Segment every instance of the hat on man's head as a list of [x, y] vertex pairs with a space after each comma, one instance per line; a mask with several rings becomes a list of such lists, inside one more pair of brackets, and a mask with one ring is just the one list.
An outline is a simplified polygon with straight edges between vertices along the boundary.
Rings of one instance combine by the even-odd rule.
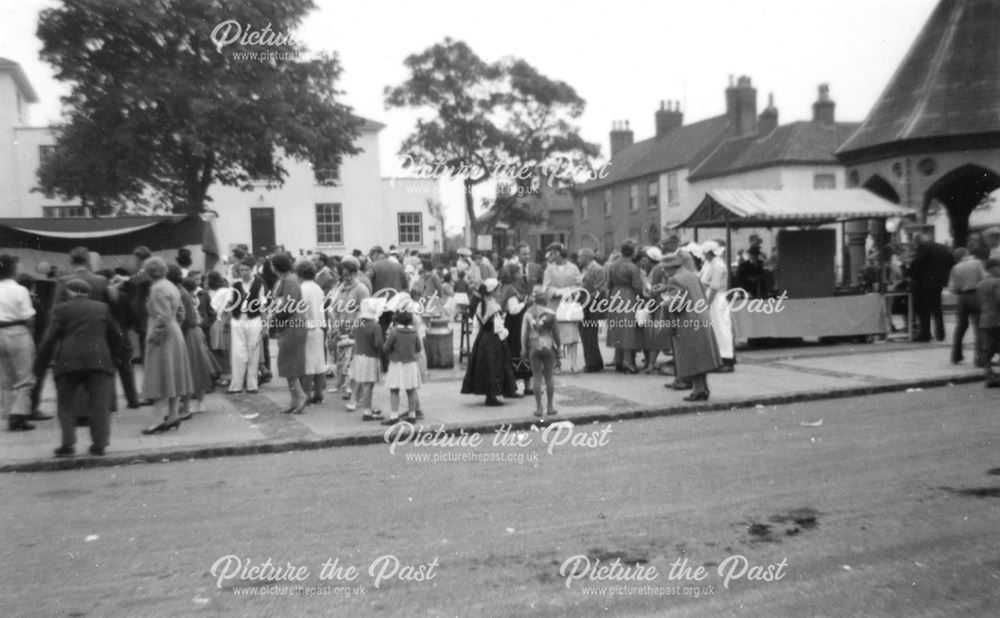
[[988, 228], [981, 233], [985, 236], [1000, 236], [1000, 227], [996, 226], [991, 226], [993, 227]]
[[498, 279], [494, 278], [488, 278], [483, 281], [483, 285], [485, 288], [487, 293], [490, 293], [497, 289], [499, 285]]
[[645, 252], [648, 258], [654, 262], [659, 262], [664, 258], [662, 253], [658, 248], [654, 246], [649, 246]]
[[67, 282], [66, 285], [67, 290], [81, 294], [89, 294], [92, 289], [91, 285], [87, 281], [78, 278], [74, 278]]
[[468, 248], [463, 247], [456, 250], [457, 255], [465, 257], [469, 257], [472, 255], [472, 251]]
[[90, 252], [86, 247], [80, 246], [72, 249], [69, 253], [69, 257], [71, 264], [78, 265], [84, 265], [89, 263], [89, 258]]

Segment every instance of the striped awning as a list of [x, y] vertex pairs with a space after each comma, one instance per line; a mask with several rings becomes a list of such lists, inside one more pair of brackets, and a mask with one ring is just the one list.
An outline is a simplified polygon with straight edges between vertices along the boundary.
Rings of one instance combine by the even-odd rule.
[[725, 227], [739, 228], [744, 227], [808, 226], [862, 219], [904, 217], [917, 214], [915, 210], [891, 202], [864, 189], [845, 189], [841, 190], [714, 190], [707, 192], [703, 200], [688, 218], [674, 228]]

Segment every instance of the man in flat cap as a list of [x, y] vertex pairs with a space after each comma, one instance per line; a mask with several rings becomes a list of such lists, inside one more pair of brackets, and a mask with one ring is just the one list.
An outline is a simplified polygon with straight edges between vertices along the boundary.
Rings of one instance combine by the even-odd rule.
[[58, 416], [62, 433], [62, 445], [55, 450], [56, 457], [69, 457], [75, 454], [77, 415], [89, 417], [92, 440], [91, 455], [103, 455], [109, 441], [109, 412], [114, 388], [113, 379], [116, 369], [115, 359], [126, 353], [127, 345], [118, 326], [113, 319], [107, 304], [91, 299], [92, 288], [88, 282], [75, 277], [64, 284], [69, 300], [54, 307], [52, 317], [41, 344], [35, 364], [36, 373], [48, 365], [51, 359], [56, 383]]
[[[131, 309], [129, 299], [119, 295], [118, 286], [112, 286], [106, 277], [92, 272], [92, 258], [94, 254], [86, 247], [80, 246], [71, 250], [69, 254], [72, 271], [68, 274], [59, 277], [53, 301], [53, 307], [68, 300], [69, 296], [65, 286], [70, 280], [79, 279], [87, 282], [90, 286], [89, 299], [115, 306], [127, 316], [135, 315]], [[135, 383], [134, 371], [128, 358], [117, 370], [129, 408], [135, 409], [141, 406]], [[36, 376], [39, 390], [45, 379], [45, 373]], [[124, 333], [129, 324], [119, 324]], [[80, 416], [81, 423], [85, 423], [87, 418]]]

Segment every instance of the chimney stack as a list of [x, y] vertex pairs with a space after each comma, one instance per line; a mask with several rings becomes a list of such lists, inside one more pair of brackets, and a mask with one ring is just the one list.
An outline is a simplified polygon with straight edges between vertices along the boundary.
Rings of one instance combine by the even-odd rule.
[[660, 109], [656, 111], [654, 117], [656, 130], [655, 134], [657, 138], [662, 137], [677, 128], [683, 125], [683, 114], [680, 110], [679, 102], [666, 102], [661, 100]]
[[730, 85], [726, 90], [727, 114], [731, 127], [737, 137], [741, 137], [757, 133], [756, 89], [752, 86], [751, 79], [747, 76], [740, 76], [734, 86], [732, 76], [730, 76]]
[[830, 97], [829, 88], [829, 84], [820, 84], [818, 90], [818, 99], [813, 105], [813, 121], [831, 126], [835, 124], [835, 103]]
[[610, 135], [610, 152], [612, 157], [625, 148], [630, 147], [633, 143], [633, 133], [629, 126], [629, 121], [621, 121], [613, 122], [613, 126]]
[[769, 93], [768, 106], [761, 113], [758, 120], [758, 134], [762, 136], [766, 136], [775, 130], [778, 126], [779, 113], [777, 109], [774, 105], [774, 100], [773, 93]]

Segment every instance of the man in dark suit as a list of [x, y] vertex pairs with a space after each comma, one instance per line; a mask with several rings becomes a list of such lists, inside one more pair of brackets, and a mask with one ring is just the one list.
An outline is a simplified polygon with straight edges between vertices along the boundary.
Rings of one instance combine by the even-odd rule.
[[525, 298], [529, 297], [535, 285], [541, 285], [543, 281], [543, 268], [537, 263], [531, 261], [531, 250], [529, 244], [522, 242], [517, 245], [518, 259], [521, 270], [516, 286], [518, 293]]
[[122, 325], [126, 328], [132, 328], [138, 336], [140, 352], [137, 362], [141, 363], [145, 355], [145, 342], [148, 316], [146, 306], [152, 281], [148, 274], [143, 270], [142, 266], [145, 260], [152, 256], [151, 250], [144, 246], [134, 248], [133, 255], [135, 259], [135, 272], [129, 277], [122, 281], [120, 290], [129, 304], [134, 321], [132, 325]]
[[321, 252], [313, 253], [313, 260], [317, 269], [317, 273], [314, 280], [316, 284], [320, 286], [324, 294], [328, 294], [337, 282], [337, 278], [330, 269], [330, 258]]
[[90, 419], [92, 442], [89, 453], [103, 456], [109, 440], [109, 405], [114, 391], [113, 378], [116, 366], [113, 358], [123, 354], [127, 347], [119, 328], [112, 318], [108, 305], [88, 298], [92, 292], [90, 283], [75, 277], [64, 284], [69, 300], [54, 307], [49, 326], [41, 344], [35, 368], [37, 373], [52, 361], [57, 390], [58, 416], [62, 432], [62, 445], [54, 451], [57, 457], [69, 457], [75, 453], [77, 415], [86, 416]]
[[373, 287], [373, 294], [384, 289], [391, 289], [397, 292], [409, 291], [409, 282], [404, 267], [397, 261], [388, 257], [380, 246], [372, 247], [370, 258], [370, 264], [367, 272]]
[[915, 341], [924, 342], [930, 341], [931, 333], [931, 320], [934, 320], [934, 335], [938, 342], [945, 339], [941, 299], [942, 290], [947, 285], [954, 260], [950, 250], [943, 245], [931, 241], [919, 233], [914, 239], [915, 247], [914, 256], [909, 268], [915, 312], [920, 327]]
[[[128, 303], [129, 299], [122, 299], [117, 285], [111, 285], [107, 277], [91, 272], [90, 251], [85, 247], [80, 246], [71, 250], [69, 254], [72, 269], [71, 273], [59, 277], [54, 296], [53, 307], [68, 300], [69, 296], [65, 286], [71, 279], [80, 279], [85, 281], [92, 287], [88, 297], [93, 300], [107, 304], [112, 311], [112, 316], [116, 313], [123, 314], [118, 305]], [[117, 370], [129, 408], [135, 409], [140, 407], [133, 369], [130, 362], [124, 362]], [[44, 383], [44, 373], [37, 376], [39, 385]], [[81, 424], [86, 424], [86, 417], [82, 415], [79, 419]], [[117, 324], [124, 329], [127, 325], [116, 320]]]

